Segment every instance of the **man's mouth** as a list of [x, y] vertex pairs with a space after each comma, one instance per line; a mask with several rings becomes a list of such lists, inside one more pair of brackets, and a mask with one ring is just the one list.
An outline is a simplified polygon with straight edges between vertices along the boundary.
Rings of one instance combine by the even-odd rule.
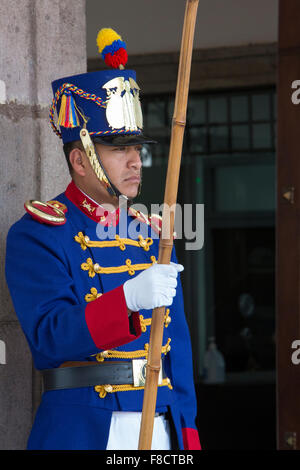
[[141, 178], [139, 177], [141, 176], [135, 175], [134, 175], [130, 177], [125, 179], [124, 181], [134, 183], [140, 183]]

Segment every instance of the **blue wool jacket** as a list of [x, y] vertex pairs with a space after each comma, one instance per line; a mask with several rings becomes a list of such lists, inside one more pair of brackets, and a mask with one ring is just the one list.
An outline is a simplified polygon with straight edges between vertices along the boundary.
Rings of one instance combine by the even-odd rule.
[[[152, 311], [148, 310], [133, 313], [129, 322], [123, 287], [124, 282], [151, 266], [158, 258], [159, 236], [154, 237], [153, 228], [142, 218], [122, 210], [109, 228], [111, 214], [96, 215], [96, 205], [71, 182], [65, 193], [54, 198], [64, 207], [67, 219], [65, 225], [55, 226], [39, 222], [27, 214], [11, 227], [7, 239], [6, 278], [17, 315], [31, 350], [35, 367], [40, 370], [60, 367], [65, 361], [112, 361], [129, 360], [134, 357], [147, 358]], [[143, 403], [143, 390], [128, 386], [123, 389], [116, 387], [108, 391], [102, 386], [47, 391], [43, 393], [41, 401], [28, 442], [28, 449], [106, 449], [112, 411], [141, 411]], [[177, 293], [171, 306], [166, 312], [162, 352], [165, 372], [168, 377], [158, 389], [156, 411], [161, 412], [170, 411], [176, 432], [179, 449], [199, 449], [200, 445], [195, 425], [196, 405], [193, 377], [190, 339], [184, 312], [181, 283], [179, 278]], [[103, 230], [110, 230], [114, 237], [108, 240]], [[123, 236], [124, 227], [129, 230], [129, 235]], [[177, 262], [174, 249], [171, 260]], [[15, 262], [18, 258], [18, 270]]]

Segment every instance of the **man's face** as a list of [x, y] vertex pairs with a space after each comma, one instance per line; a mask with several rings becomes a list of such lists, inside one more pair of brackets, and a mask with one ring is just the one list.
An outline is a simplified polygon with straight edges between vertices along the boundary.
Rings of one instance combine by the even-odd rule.
[[137, 197], [139, 185], [141, 181], [141, 169], [142, 165], [141, 156], [142, 145], [126, 146], [107, 146], [97, 143], [96, 148], [104, 168], [110, 179], [120, 192], [129, 198]]

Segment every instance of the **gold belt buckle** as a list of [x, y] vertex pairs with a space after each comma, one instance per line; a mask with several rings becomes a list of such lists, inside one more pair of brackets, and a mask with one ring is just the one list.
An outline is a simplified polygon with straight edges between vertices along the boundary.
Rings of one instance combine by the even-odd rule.
[[[145, 386], [147, 360], [145, 359], [133, 359], [132, 361], [133, 375], [133, 383], [134, 387], [138, 387]], [[160, 363], [160, 369], [158, 381], [159, 386], [162, 382], [162, 360]]]

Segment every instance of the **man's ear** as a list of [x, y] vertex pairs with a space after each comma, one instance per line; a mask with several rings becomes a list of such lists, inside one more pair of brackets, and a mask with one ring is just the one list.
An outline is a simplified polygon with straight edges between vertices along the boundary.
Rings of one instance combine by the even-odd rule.
[[86, 174], [85, 156], [84, 151], [83, 151], [78, 148], [74, 148], [70, 153], [69, 156], [69, 160], [74, 172], [79, 175], [81, 176], [85, 176]]

